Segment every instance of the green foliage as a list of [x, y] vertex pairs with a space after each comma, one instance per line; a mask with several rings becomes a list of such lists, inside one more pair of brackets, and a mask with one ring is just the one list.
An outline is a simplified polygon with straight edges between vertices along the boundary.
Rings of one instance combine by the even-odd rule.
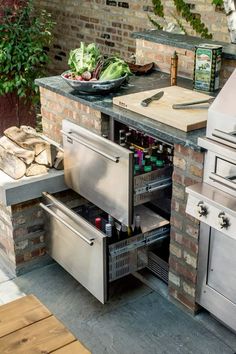
[[[200, 34], [202, 38], [211, 39], [213, 35], [209, 33], [207, 27], [201, 21], [201, 19], [191, 12], [189, 4], [187, 3], [183, 0], [173, 0], [174, 4], [179, 15], [180, 15], [188, 22], [189, 22], [191, 26], [196, 32]], [[164, 18], [164, 8], [162, 4], [162, 0], [152, 0], [152, 1], [154, 8], [154, 14], [160, 17]], [[153, 25], [159, 29], [162, 29], [162, 26], [155, 20], [150, 16], [148, 16], [149, 19]], [[181, 22], [177, 17], [172, 15], [176, 20], [180, 28], [185, 32], [186, 32]], [[218, 4], [223, 3], [223, 0], [212, 0], [213, 3]]]
[[4, 15], [0, 19], [0, 31], [1, 35], [0, 48], [0, 95], [16, 92], [19, 97], [28, 97], [29, 94], [36, 93], [37, 89], [34, 80], [42, 75], [45, 64], [49, 61], [48, 56], [44, 48], [48, 46], [52, 37], [51, 32], [54, 24], [49, 13], [44, 10], [37, 14], [31, 0], [25, 5], [12, 8], [2, 7], [0, 9]]
[[212, 39], [212, 34], [209, 34], [207, 27], [202, 23], [200, 18], [197, 17], [191, 12], [189, 4], [185, 3], [185, 1], [183, 0], [174, 0], [174, 4], [175, 4], [177, 10], [186, 21], [189, 22], [192, 27], [196, 32], [200, 34], [202, 38]]
[[160, 17], [164, 18], [164, 8], [162, 4], [162, 1], [160, 0], [153, 0], [152, 3], [153, 1], [153, 6], [154, 6], [153, 10], [154, 14]]
[[223, 6], [223, 2], [224, 4], [223, 0], [212, 0], [212, 4], [218, 6]]

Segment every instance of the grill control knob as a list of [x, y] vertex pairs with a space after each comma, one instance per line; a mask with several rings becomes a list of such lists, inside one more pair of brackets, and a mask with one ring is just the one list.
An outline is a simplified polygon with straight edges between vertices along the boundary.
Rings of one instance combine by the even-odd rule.
[[199, 217], [206, 216], [208, 214], [208, 210], [206, 206], [205, 206], [203, 201], [200, 201], [197, 206], [197, 212]]
[[227, 229], [230, 225], [230, 221], [228, 217], [227, 218], [224, 212], [220, 212], [218, 216], [218, 219], [219, 225], [221, 229], [225, 228]]

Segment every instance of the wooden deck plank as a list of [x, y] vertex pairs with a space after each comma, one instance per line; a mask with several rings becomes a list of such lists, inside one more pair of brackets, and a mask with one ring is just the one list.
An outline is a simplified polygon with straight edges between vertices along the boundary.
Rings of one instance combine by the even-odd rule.
[[52, 314], [36, 297], [32, 295], [28, 295], [16, 300], [6, 304], [0, 306], [0, 338], [4, 336], [17, 330], [27, 326], [33, 323], [48, 317]]
[[83, 344], [78, 341], [74, 341], [76, 342], [70, 343], [70, 344], [63, 347], [51, 353], [54, 354], [91, 354], [91, 352], [86, 348], [85, 348]]
[[75, 339], [74, 335], [67, 330], [66, 327], [53, 316], [47, 318], [26, 327], [10, 334], [0, 338], [0, 342], [1, 354], [7, 354], [11, 353], [18, 354], [36, 354], [49, 353], [70, 343], [76, 340]]

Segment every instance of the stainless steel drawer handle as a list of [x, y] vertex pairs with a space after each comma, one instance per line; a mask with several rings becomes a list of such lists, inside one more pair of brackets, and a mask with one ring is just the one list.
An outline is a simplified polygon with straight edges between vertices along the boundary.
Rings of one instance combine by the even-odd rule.
[[219, 138], [232, 143], [236, 144], [236, 138], [235, 136], [217, 129], [214, 129], [212, 135]]
[[63, 131], [62, 130], [62, 134], [68, 137], [68, 139], [72, 139], [78, 143], [81, 144], [95, 152], [112, 161], [116, 163], [118, 163], [120, 158], [119, 156], [112, 156], [94, 147], [83, 141], [79, 139], [73, 135], [72, 136], [72, 132], [70, 133], [69, 134]]
[[[51, 215], [74, 233], [91, 246], [94, 244], [93, 239], [88, 240], [88, 239], [84, 237], [84, 236], [72, 227], [66, 222], [50, 209], [49, 206], [45, 205], [42, 203], [40, 203], [39, 206]], [[52, 205], [54, 204], [49, 204]]]
[[218, 182], [234, 190], [235, 190], [235, 183], [217, 174], [212, 172], [209, 177], [209, 178], [215, 182]]

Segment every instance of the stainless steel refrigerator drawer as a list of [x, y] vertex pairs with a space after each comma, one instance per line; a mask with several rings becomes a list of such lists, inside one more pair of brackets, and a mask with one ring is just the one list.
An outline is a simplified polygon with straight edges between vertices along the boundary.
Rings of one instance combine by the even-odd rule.
[[186, 188], [186, 192], [189, 194], [186, 208], [186, 212], [200, 221], [233, 238], [236, 239], [236, 199], [232, 196], [215, 188], [210, 185], [206, 183], [200, 183]]
[[139, 205], [152, 200], [161, 197], [161, 192], [172, 185], [172, 166], [166, 166], [156, 171], [133, 177], [133, 153], [129, 150], [111, 141], [93, 133], [88, 130], [66, 120], [63, 120], [63, 143], [65, 156], [64, 160], [65, 176], [66, 184], [72, 189], [111, 215], [122, 223], [128, 225], [132, 225], [133, 209], [135, 205]]
[[[145, 267], [148, 261], [147, 256], [148, 247], [165, 238], [169, 237], [169, 222], [145, 206], [136, 206], [135, 211], [143, 217], [142, 227], [143, 233], [126, 239], [108, 244], [106, 235], [78, 213], [83, 206], [78, 207], [76, 211], [70, 209], [64, 204], [48, 193], [43, 193], [43, 203], [40, 204], [44, 210], [48, 220], [46, 234], [46, 248], [50, 256], [54, 259], [102, 303], [106, 302], [108, 283], [134, 272]], [[104, 212], [92, 204], [87, 202], [96, 218], [99, 215], [103, 216]], [[86, 216], [89, 221], [91, 219]], [[97, 214], [98, 209], [100, 214]]]
[[126, 225], [132, 225], [133, 207], [133, 173], [132, 152], [79, 126], [68, 121], [63, 120], [63, 143], [65, 156], [64, 158], [65, 180], [66, 184], [72, 189]]
[[78, 215], [68, 208], [54, 197], [47, 193], [44, 193], [44, 202], [39, 205], [45, 210], [48, 218], [46, 234], [46, 243], [47, 251], [51, 257], [55, 260], [77, 280], [91, 293], [100, 301], [104, 304], [107, 299], [107, 285], [106, 242], [106, 236], [90, 224], [83, 218]]

